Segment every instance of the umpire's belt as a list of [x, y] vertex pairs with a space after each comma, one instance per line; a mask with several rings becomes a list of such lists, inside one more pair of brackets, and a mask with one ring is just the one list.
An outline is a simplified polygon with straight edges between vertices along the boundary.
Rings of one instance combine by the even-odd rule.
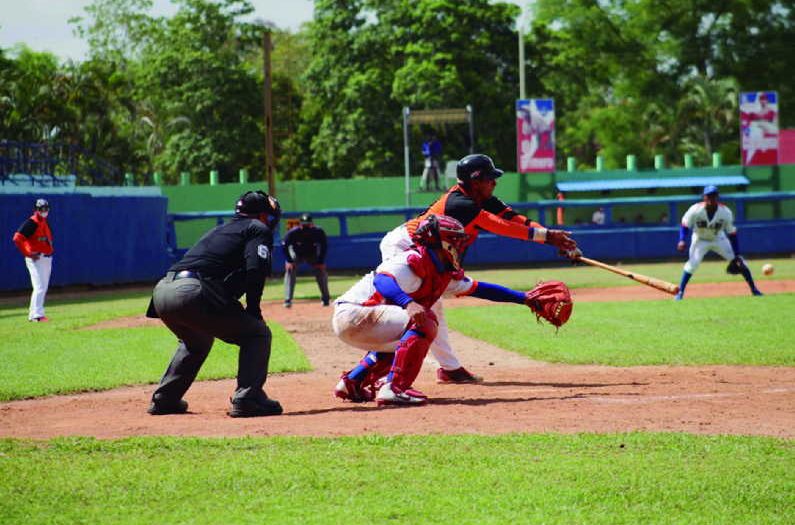
[[165, 278], [168, 280], [177, 280], [191, 278], [196, 279], [200, 279], [200, 274], [197, 272], [189, 270], [184, 270], [177, 272], [167, 272]]

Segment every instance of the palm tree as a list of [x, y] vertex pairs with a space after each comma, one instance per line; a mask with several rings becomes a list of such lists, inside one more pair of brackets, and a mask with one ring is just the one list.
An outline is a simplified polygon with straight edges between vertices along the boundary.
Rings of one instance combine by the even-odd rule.
[[729, 137], [737, 128], [738, 117], [737, 113], [738, 105], [738, 88], [736, 80], [732, 78], [715, 79], [700, 75], [690, 79], [686, 84], [686, 93], [679, 103], [678, 119], [682, 127], [685, 141], [694, 146], [700, 142], [703, 143], [703, 151], [708, 158], [713, 152], [718, 149], [721, 140]]

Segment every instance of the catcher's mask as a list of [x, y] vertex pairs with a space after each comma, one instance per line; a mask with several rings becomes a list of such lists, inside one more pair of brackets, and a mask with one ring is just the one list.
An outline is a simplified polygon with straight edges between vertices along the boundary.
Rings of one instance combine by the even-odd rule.
[[235, 206], [235, 214], [239, 216], [257, 218], [267, 225], [271, 230], [275, 230], [279, 222], [282, 213], [280, 205], [277, 199], [260, 190], [255, 191], [249, 191], [240, 196]]
[[465, 244], [469, 237], [461, 223], [457, 220], [451, 217], [443, 215], [430, 215], [420, 223], [411, 240], [416, 244], [430, 248], [440, 248], [448, 262], [455, 270], [461, 270], [461, 257]]

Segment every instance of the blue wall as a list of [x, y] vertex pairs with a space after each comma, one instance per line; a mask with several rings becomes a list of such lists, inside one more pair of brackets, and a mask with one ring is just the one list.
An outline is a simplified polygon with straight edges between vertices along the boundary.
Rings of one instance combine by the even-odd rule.
[[[571, 228], [573, 236], [586, 256], [604, 261], [656, 259], [680, 259], [684, 263], [687, 255], [676, 251], [679, 228], [670, 226], [650, 226], [630, 228]], [[465, 266], [507, 264], [531, 264], [562, 261], [554, 248], [535, 243], [505, 238], [490, 234], [482, 234], [466, 253]], [[795, 220], [783, 221], [762, 221], [737, 224], [741, 253], [747, 255], [795, 253]], [[330, 269], [372, 269], [380, 262], [379, 243], [382, 235], [339, 238], [330, 238], [327, 264]], [[281, 251], [277, 250], [275, 268], [279, 271], [283, 267]]]
[[54, 286], [82, 284], [98, 285], [147, 281], [153, 281], [163, 274], [169, 263], [166, 235], [167, 199], [163, 197], [93, 197], [88, 194], [0, 194], [0, 290], [30, 289], [29, 276], [23, 260], [12, 240], [13, 234], [31, 213], [36, 198], [43, 197], [50, 201], [51, 211], [48, 220], [53, 231], [55, 252], [53, 260], [53, 271], [50, 284]]

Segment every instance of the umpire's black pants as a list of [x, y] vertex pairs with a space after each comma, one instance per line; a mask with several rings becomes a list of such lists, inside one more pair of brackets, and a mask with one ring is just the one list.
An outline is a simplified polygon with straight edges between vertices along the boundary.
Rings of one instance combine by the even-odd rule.
[[261, 399], [265, 397], [263, 386], [267, 377], [271, 345], [271, 333], [265, 322], [246, 313], [237, 301], [222, 307], [213, 304], [202, 292], [201, 282], [195, 278], [175, 279], [172, 271], [154, 287], [153, 303], [159, 316], [165, 324], [179, 339], [179, 345], [153, 396], [153, 400], [165, 403], [174, 403], [181, 399], [193, 382], [210, 351], [215, 337], [240, 347], [238, 365], [237, 386], [233, 399]]

